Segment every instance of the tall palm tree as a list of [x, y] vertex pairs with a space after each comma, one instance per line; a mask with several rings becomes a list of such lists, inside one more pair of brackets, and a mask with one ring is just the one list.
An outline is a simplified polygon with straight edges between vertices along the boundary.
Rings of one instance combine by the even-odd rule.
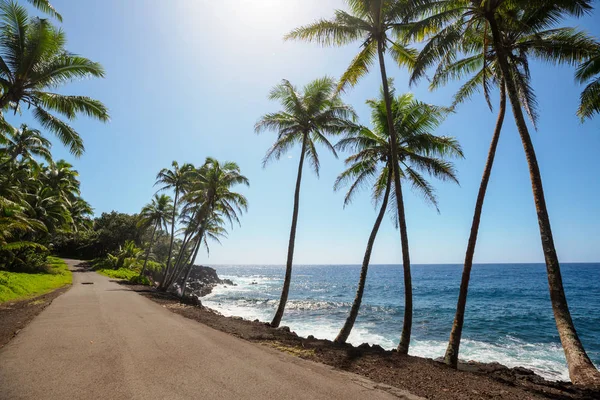
[[[456, 43], [454, 51], [447, 49], [441, 54], [436, 47], [427, 47], [418, 55], [413, 72], [413, 81], [423, 74], [426, 66], [439, 62], [430, 84], [430, 89], [434, 90], [444, 85], [451, 79], [469, 78], [455, 94], [453, 107], [468, 100], [477, 90], [482, 89], [486, 101], [491, 110], [490, 90], [494, 87], [499, 87], [500, 101], [498, 115], [478, 193], [466, 252], [456, 312], [450, 337], [444, 360], [450, 366], [457, 368], [460, 342], [462, 334], [468, 289], [482, 211], [486, 193], [505, 116], [506, 106], [506, 89], [502, 80], [490, 33], [484, 26], [477, 26], [464, 32], [462, 40]], [[512, 74], [519, 93], [520, 100], [533, 125], [537, 126], [537, 102], [530, 83], [526, 43], [531, 43], [530, 22], [520, 24], [524, 29], [511, 31], [503, 36], [503, 45], [515, 55], [509, 59]], [[429, 23], [427, 19], [416, 23], [413, 29], [417, 32]]]
[[393, 129], [391, 105], [392, 99], [389, 87], [384, 54], [389, 54], [398, 65], [411, 67], [417, 52], [408, 47], [406, 34], [408, 27], [406, 23], [413, 15], [415, 0], [345, 0], [350, 11], [336, 10], [333, 20], [321, 20], [294, 30], [286, 36], [286, 39], [297, 39], [316, 42], [325, 45], [343, 46], [358, 41], [361, 45], [361, 50], [351, 63], [346, 72], [342, 75], [338, 89], [342, 89], [347, 85], [354, 85], [366, 74], [373, 63], [378, 60], [387, 110], [390, 141], [394, 184], [394, 194], [398, 201], [398, 218], [401, 222], [400, 233], [403, 261], [405, 293], [405, 312], [402, 333], [398, 351], [404, 354], [408, 353], [412, 323], [412, 286], [407, 228], [404, 224], [404, 213], [400, 180], [400, 171], [398, 171], [397, 136]]
[[152, 232], [150, 241], [147, 249], [143, 267], [140, 273], [140, 277], [144, 274], [152, 247], [153, 245], [157, 230], [161, 228], [168, 229], [168, 225], [171, 220], [173, 210], [172, 199], [167, 195], [163, 194], [161, 195], [155, 194], [155, 195], [151, 202], [142, 208], [140, 215], [140, 219], [138, 223], [138, 227], [152, 227]]
[[352, 122], [355, 118], [354, 111], [348, 106], [342, 103], [336, 91], [336, 84], [333, 79], [326, 77], [309, 82], [300, 93], [289, 81], [284, 80], [273, 88], [269, 96], [270, 100], [279, 100], [284, 110], [264, 115], [256, 124], [255, 131], [259, 133], [265, 130], [272, 130], [277, 132], [278, 136], [276, 141], [268, 151], [263, 162], [263, 166], [273, 159], [277, 160], [297, 143], [301, 146], [294, 198], [294, 203], [287, 257], [285, 277], [279, 304], [271, 325], [278, 328], [282, 318], [288, 297], [291, 279], [296, 231], [299, 208], [299, 199], [304, 161], [307, 157], [318, 177], [320, 165], [316, 144], [322, 144], [337, 157], [337, 153], [326, 136], [341, 134], [353, 126]]
[[169, 273], [171, 266], [173, 246], [175, 235], [175, 223], [177, 215], [179, 197], [185, 185], [189, 180], [190, 173], [193, 169], [193, 165], [189, 164], [185, 164], [180, 168], [177, 161], [172, 161], [172, 169], [164, 168], [157, 175], [155, 185], [161, 185], [158, 191], [165, 190], [173, 190], [174, 192], [173, 212], [171, 218], [171, 224], [170, 241], [166, 266], [161, 285], [163, 286]]
[[[576, 384], [600, 384], [600, 374], [587, 355], [578, 336], [570, 314], [563, 286], [559, 263], [554, 243], [538, 162], [523, 112], [524, 105], [520, 96], [518, 78], [511, 68], [511, 58], [516, 57], [535, 57], [548, 62], [574, 64], [588, 59], [597, 47], [596, 42], [583, 33], [571, 28], [555, 28], [563, 16], [580, 16], [592, 10], [592, 0], [571, 1], [567, 0], [555, 1], [452, 0], [426, 2], [426, 18], [420, 23], [435, 33], [424, 47], [423, 51], [438, 55], [438, 59], [448, 56], [446, 52], [455, 53], [464, 39], [475, 37], [469, 31], [473, 29], [487, 29], [492, 39], [491, 43], [521, 139], [529, 169], [541, 238], [547, 268], [550, 296], [558, 331], [565, 352], [571, 379]], [[506, 45], [505, 38], [515, 32], [528, 31], [528, 35], [518, 39], [522, 46], [515, 51]]]
[[576, 73], [576, 80], [580, 83], [587, 83], [587, 85], [582, 92], [580, 100], [580, 105], [577, 112], [582, 121], [589, 118], [592, 118], [594, 114], [600, 113], [600, 49], [590, 59], [581, 64]]
[[12, 109], [16, 113], [22, 105], [32, 109], [33, 117], [46, 129], [57, 135], [64, 145], [69, 147], [72, 154], [79, 156], [84, 152], [84, 146], [81, 137], [69, 124], [52, 113], [55, 112], [72, 121], [80, 113], [105, 122], [109, 120], [108, 110], [100, 101], [84, 96], [74, 96], [48, 91], [51, 88], [56, 88], [76, 79], [104, 76], [104, 70], [100, 64], [68, 52], [65, 48], [66, 39], [63, 31], [52, 26], [48, 20], [28, 17], [26, 9], [12, 1], [0, 1], [0, 112]]
[[[189, 261], [181, 265], [186, 265], [185, 270], [181, 296], [184, 297], [188, 279], [192, 270], [194, 261], [205, 238], [207, 231], [213, 238], [220, 230], [215, 227], [215, 223], [221, 223], [221, 221], [227, 221], [231, 223], [240, 223], [239, 217], [247, 208], [247, 199], [242, 195], [231, 190], [238, 185], [249, 186], [249, 181], [241, 172], [239, 166], [233, 162], [227, 162], [221, 163], [217, 160], [209, 157], [199, 170], [195, 180], [190, 183], [189, 192], [184, 196], [187, 204], [186, 212], [195, 215], [190, 220], [193, 235], [191, 239], [195, 241]], [[186, 246], [179, 251], [183, 254]], [[177, 274], [174, 278], [175, 280], [181, 275]]]
[[6, 156], [0, 167], [10, 163], [15, 160], [20, 156], [24, 159], [28, 160], [33, 158], [33, 156], [39, 156], [51, 164], [52, 160], [50, 151], [51, 145], [50, 141], [43, 137], [40, 131], [35, 129], [29, 129], [27, 125], [22, 124], [20, 129], [16, 129], [12, 132], [8, 134], [6, 147], [0, 149], [0, 157], [4, 155]]
[[[381, 206], [367, 243], [356, 295], [347, 320], [334, 341], [344, 344], [350, 334], [358, 315], [364, 291], [372, 249], [380, 226], [387, 209], [393, 174], [385, 101], [382, 94], [380, 99], [367, 102], [372, 110], [373, 131], [364, 127], [350, 134], [335, 146], [341, 151], [350, 150], [354, 152], [346, 161], [347, 169], [337, 178], [334, 188], [337, 190], [349, 183], [350, 187], [345, 197], [344, 205], [348, 204], [356, 192], [368, 182], [372, 181], [372, 197], [376, 203], [381, 201]], [[431, 203], [437, 207], [437, 201], [433, 188], [421, 174], [426, 173], [443, 180], [450, 180], [458, 183], [453, 165], [443, 159], [447, 157], [462, 157], [462, 150], [454, 138], [436, 136], [431, 132], [442, 122], [448, 110], [417, 101], [411, 94], [404, 94], [392, 100], [393, 119], [398, 139], [399, 170], [401, 174], [401, 180], [407, 181]], [[394, 216], [397, 207], [393, 205], [390, 210]]]

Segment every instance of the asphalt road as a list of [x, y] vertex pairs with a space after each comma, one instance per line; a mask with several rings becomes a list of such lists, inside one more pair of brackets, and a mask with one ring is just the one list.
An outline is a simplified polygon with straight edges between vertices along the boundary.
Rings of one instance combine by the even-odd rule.
[[[323, 365], [299, 359], [266, 347], [244, 341], [180, 316], [96, 273], [79, 271], [74, 273], [73, 288], [59, 297], [0, 351], [0, 399], [262, 399], [392, 399], [396, 398], [417, 399], [407, 393], [379, 385], [358, 376], [337, 371]], [[77, 261], [68, 261], [72, 267]]]

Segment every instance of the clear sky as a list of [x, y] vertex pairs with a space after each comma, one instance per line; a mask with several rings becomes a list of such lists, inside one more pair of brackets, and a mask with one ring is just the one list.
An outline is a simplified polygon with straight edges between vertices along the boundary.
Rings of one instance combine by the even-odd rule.
[[[284, 42], [282, 36], [295, 27], [333, 14], [334, 9], [343, 7], [343, 0], [85, 0], [52, 0], [63, 16], [69, 50], [104, 64], [107, 78], [70, 84], [63, 92], [87, 94], [103, 101], [110, 108], [112, 121], [107, 124], [81, 118], [73, 124], [84, 137], [87, 152], [76, 160], [53, 138], [53, 154], [71, 161], [80, 173], [83, 197], [94, 206], [96, 214], [113, 210], [135, 214], [152, 198], [156, 173], [174, 160], [201, 164], [206, 156], [237, 162], [252, 185], [243, 191], [249, 199], [249, 211], [242, 219], [242, 227], [235, 227], [226, 241], [212, 246], [209, 259], [204, 252], [196, 261], [207, 264], [284, 264], [286, 255], [299, 148], [290, 151], [289, 156], [263, 169], [260, 161], [275, 138], [275, 133], [253, 134], [254, 123], [265, 113], [279, 109], [266, 99], [269, 89], [284, 77], [299, 87], [322, 75], [340, 76], [357, 50], [357, 45], [336, 49], [298, 42]], [[557, 247], [561, 261], [600, 262], [600, 182], [599, 178], [600, 118], [582, 125], [574, 115], [581, 87], [574, 83], [573, 68], [534, 63], [531, 68], [541, 114], [538, 131], [533, 133]], [[422, 202], [420, 197], [408, 191], [405, 196], [412, 262], [417, 263], [462, 263], [476, 196], [496, 116], [488, 110], [480, 94], [447, 119], [437, 133], [458, 137], [467, 159], [457, 162], [461, 186], [436, 182], [441, 214]], [[542, 252], [526, 162], [511, 113], [507, 113], [484, 209], [475, 262], [543, 262]], [[367, 190], [343, 210], [343, 192], [333, 193], [334, 178], [341, 172], [344, 162], [321, 150], [321, 179], [307, 169], [302, 188], [295, 261], [300, 264], [359, 264], [376, 214]], [[407, 72], [388, 62], [388, 70], [400, 92], [412, 91], [419, 99], [439, 105], [449, 105], [456, 83], [431, 94], [425, 82], [409, 89]], [[401, 263], [399, 235], [387, 218], [377, 239], [372, 263]], [[363, 102], [377, 96], [381, 79], [376, 69], [343, 99], [355, 107], [363, 123], [369, 123], [369, 111]], [[593, 16], [573, 22], [598, 37], [600, 30], [600, 9]]]

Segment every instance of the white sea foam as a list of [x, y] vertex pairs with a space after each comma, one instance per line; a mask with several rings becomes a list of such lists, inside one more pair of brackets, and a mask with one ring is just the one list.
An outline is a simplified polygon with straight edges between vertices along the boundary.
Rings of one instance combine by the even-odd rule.
[[[521, 366], [532, 370], [549, 380], [569, 380], [564, 354], [560, 345], [527, 343], [512, 337], [507, 337], [496, 343], [490, 343], [465, 339], [461, 343], [460, 358], [467, 361], [496, 362], [511, 367]], [[220, 312], [226, 316], [237, 316], [250, 320], [270, 321], [278, 304], [278, 298], [269, 298], [265, 293], [267, 288], [282, 284], [280, 279], [257, 275], [244, 277], [234, 276], [225, 276], [221, 278], [233, 280], [238, 286], [217, 286], [211, 294], [202, 299], [203, 304]], [[321, 313], [327, 310], [332, 310], [349, 304], [339, 302], [316, 300], [289, 300], [287, 308], [289, 312], [284, 317], [282, 325], [289, 326], [291, 330], [302, 336], [312, 335], [316, 338], [334, 340], [343, 323], [324, 314], [316, 317], [302, 317], [302, 311], [317, 311]], [[399, 334], [392, 337], [382, 335], [376, 324], [357, 321], [348, 341], [356, 346], [364, 343], [377, 344], [390, 351], [397, 346]], [[447, 341], [412, 339], [410, 355], [435, 359], [444, 356]]]

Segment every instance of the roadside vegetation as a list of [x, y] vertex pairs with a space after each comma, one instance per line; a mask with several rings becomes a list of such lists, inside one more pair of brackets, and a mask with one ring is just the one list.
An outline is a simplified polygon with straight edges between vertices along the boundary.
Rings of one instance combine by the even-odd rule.
[[0, 304], [5, 302], [21, 300], [44, 294], [72, 283], [72, 274], [63, 260], [55, 257], [48, 257], [46, 266], [37, 273], [23, 273], [0, 271]]
[[[65, 160], [57, 160], [51, 155], [52, 143], [45, 133], [53, 134], [76, 158], [84, 153], [83, 137], [68, 123], [81, 115], [105, 122], [109, 119], [107, 108], [99, 101], [87, 96], [65, 94], [64, 85], [76, 79], [104, 77], [104, 70], [100, 64], [67, 51], [65, 32], [54, 24], [54, 20], [29, 16], [25, 7], [14, 1], [1, 0], [0, 5], [0, 301], [31, 297], [71, 283], [71, 275], [63, 261], [48, 256], [53, 250], [55, 240], [60, 237], [85, 235], [92, 226], [92, 208], [81, 196], [78, 172]], [[47, 1], [36, 0], [30, 3], [59, 21], [60, 16]], [[26, 125], [19, 121], [25, 113], [35, 126]]]

